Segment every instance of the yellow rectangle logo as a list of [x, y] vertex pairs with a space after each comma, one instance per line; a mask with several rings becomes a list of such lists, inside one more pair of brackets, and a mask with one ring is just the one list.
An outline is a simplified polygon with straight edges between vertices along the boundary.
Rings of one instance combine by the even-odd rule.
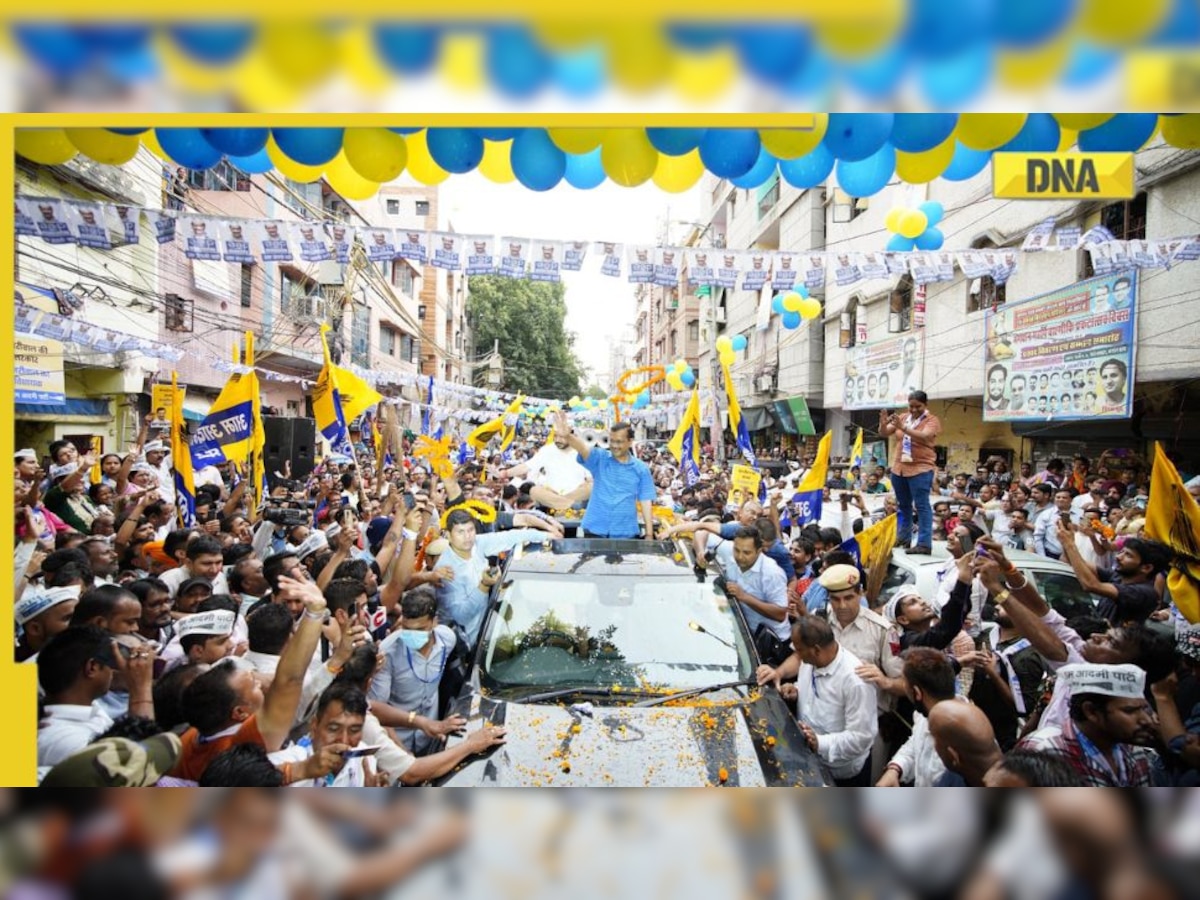
[[1087, 198], [1127, 199], [1135, 196], [1134, 154], [1126, 152], [1100, 152], [1095, 153], [997, 153], [993, 155], [994, 196], [998, 198], [1021, 199]]

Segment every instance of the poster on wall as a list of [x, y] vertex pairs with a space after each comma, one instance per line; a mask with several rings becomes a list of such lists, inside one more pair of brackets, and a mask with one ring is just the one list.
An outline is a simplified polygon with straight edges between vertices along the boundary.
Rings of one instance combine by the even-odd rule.
[[63, 344], [59, 341], [27, 334], [19, 334], [14, 336], [14, 398], [16, 403], [37, 404], [53, 406], [66, 406], [65, 396], [63, 358]]
[[847, 357], [843, 399], [843, 409], [876, 409], [905, 407], [910, 390], [922, 388], [924, 349], [923, 329], [916, 332], [908, 332], [886, 340], [858, 345], [847, 351]]
[[1016, 304], [1007, 304], [987, 313], [983, 421], [1066, 420], [1089, 418], [1127, 418], [1131, 415], [1136, 341], [1136, 270], [1086, 280]]

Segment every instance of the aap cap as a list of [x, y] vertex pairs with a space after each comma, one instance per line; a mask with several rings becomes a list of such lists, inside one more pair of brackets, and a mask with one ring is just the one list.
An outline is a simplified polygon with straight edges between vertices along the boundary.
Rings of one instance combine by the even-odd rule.
[[31, 459], [35, 461], [37, 460], [37, 455], [35, 451], [27, 448], [27, 449], [18, 450], [15, 454], [15, 461], [20, 461], [24, 459]]
[[162, 440], [156, 440], [147, 443], [143, 448], [143, 453], [160, 452], [166, 452], [167, 448]]
[[914, 586], [902, 586], [896, 590], [883, 609], [883, 615], [891, 621], [895, 621], [900, 603], [903, 599], [911, 597], [920, 598], [920, 593]]
[[845, 591], [857, 587], [861, 581], [861, 574], [856, 567], [845, 564], [831, 566], [822, 572], [818, 580], [821, 586], [832, 592]]
[[1095, 694], [1121, 698], [1140, 699], [1144, 697], [1146, 672], [1139, 667], [1131, 664], [1107, 665], [1098, 665], [1086, 663], [1063, 665], [1058, 671], [1058, 677], [1067, 685], [1072, 696], [1082, 694]]
[[302, 561], [312, 554], [328, 547], [328, 540], [325, 532], [318, 530], [314, 530], [310, 534], [296, 549], [296, 554], [299, 560]]
[[67, 463], [62, 465], [52, 465], [49, 473], [52, 482], [71, 474], [75, 472], [77, 468], [77, 463]]
[[107, 738], [90, 745], [52, 768], [42, 781], [41, 786], [56, 788], [118, 787], [145, 787], [153, 785], [174, 766], [181, 752], [181, 739], [173, 733], [164, 732], [138, 742], [123, 738]]
[[78, 585], [52, 588], [36, 592], [27, 590], [17, 602], [15, 606], [15, 620], [18, 625], [23, 625], [60, 603], [79, 598], [81, 589]]
[[232, 632], [236, 617], [234, 612], [227, 610], [212, 610], [207, 612], [197, 613], [183, 617], [177, 624], [177, 632], [180, 638], [192, 635], [225, 635]]

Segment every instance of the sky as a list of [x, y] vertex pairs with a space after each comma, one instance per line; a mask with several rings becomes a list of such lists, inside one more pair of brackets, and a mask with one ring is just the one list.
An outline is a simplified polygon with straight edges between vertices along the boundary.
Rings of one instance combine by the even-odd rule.
[[[578, 190], [564, 182], [548, 192], [534, 192], [515, 182], [499, 186], [477, 172], [453, 176], [440, 185], [440, 203], [457, 232], [571, 240], [607, 240], [628, 244], [657, 243], [665, 221], [672, 219], [694, 221], [698, 216], [700, 187], [681, 194], [667, 194], [650, 182], [635, 188], [624, 188], [608, 182], [592, 190]], [[568, 311], [565, 327], [576, 334], [576, 354], [591, 371], [589, 381], [604, 381], [608, 370], [609, 338], [620, 339], [626, 327], [633, 324], [636, 305], [632, 283], [599, 274], [598, 261], [590, 250], [580, 273], [563, 273]], [[687, 226], [672, 224], [668, 242], [680, 242]]]

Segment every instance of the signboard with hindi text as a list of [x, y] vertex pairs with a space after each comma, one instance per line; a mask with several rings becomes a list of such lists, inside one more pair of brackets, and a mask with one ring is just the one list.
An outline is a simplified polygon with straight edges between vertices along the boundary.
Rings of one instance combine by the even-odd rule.
[[758, 497], [762, 477], [760, 472], [748, 466], [742, 465], [733, 465], [731, 471], [731, 501], [736, 496], [736, 502], [740, 502]]
[[185, 387], [174, 388], [171, 384], [151, 384], [151, 411], [153, 418], [150, 424], [151, 430], [161, 439], [166, 439], [172, 425], [173, 411], [175, 407], [174, 396], [174, 390], [178, 390], [181, 395], [180, 405], [182, 405], [182, 395], [187, 391]]
[[66, 406], [63, 368], [63, 344], [59, 341], [43, 337], [18, 333], [14, 335], [15, 372], [14, 399], [16, 403]]
[[919, 329], [884, 340], [855, 346], [847, 350], [843, 400], [843, 409], [887, 409], [905, 406], [910, 391], [922, 388], [924, 345], [924, 329]]
[[1019, 421], [1127, 418], [1131, 415], [1136, 344], [1137, 272], [1132, 270], [1082, 281], [1022, 302], [1004, 305], [988, 312], [985, 322], [985, 367], [983, 421]]

